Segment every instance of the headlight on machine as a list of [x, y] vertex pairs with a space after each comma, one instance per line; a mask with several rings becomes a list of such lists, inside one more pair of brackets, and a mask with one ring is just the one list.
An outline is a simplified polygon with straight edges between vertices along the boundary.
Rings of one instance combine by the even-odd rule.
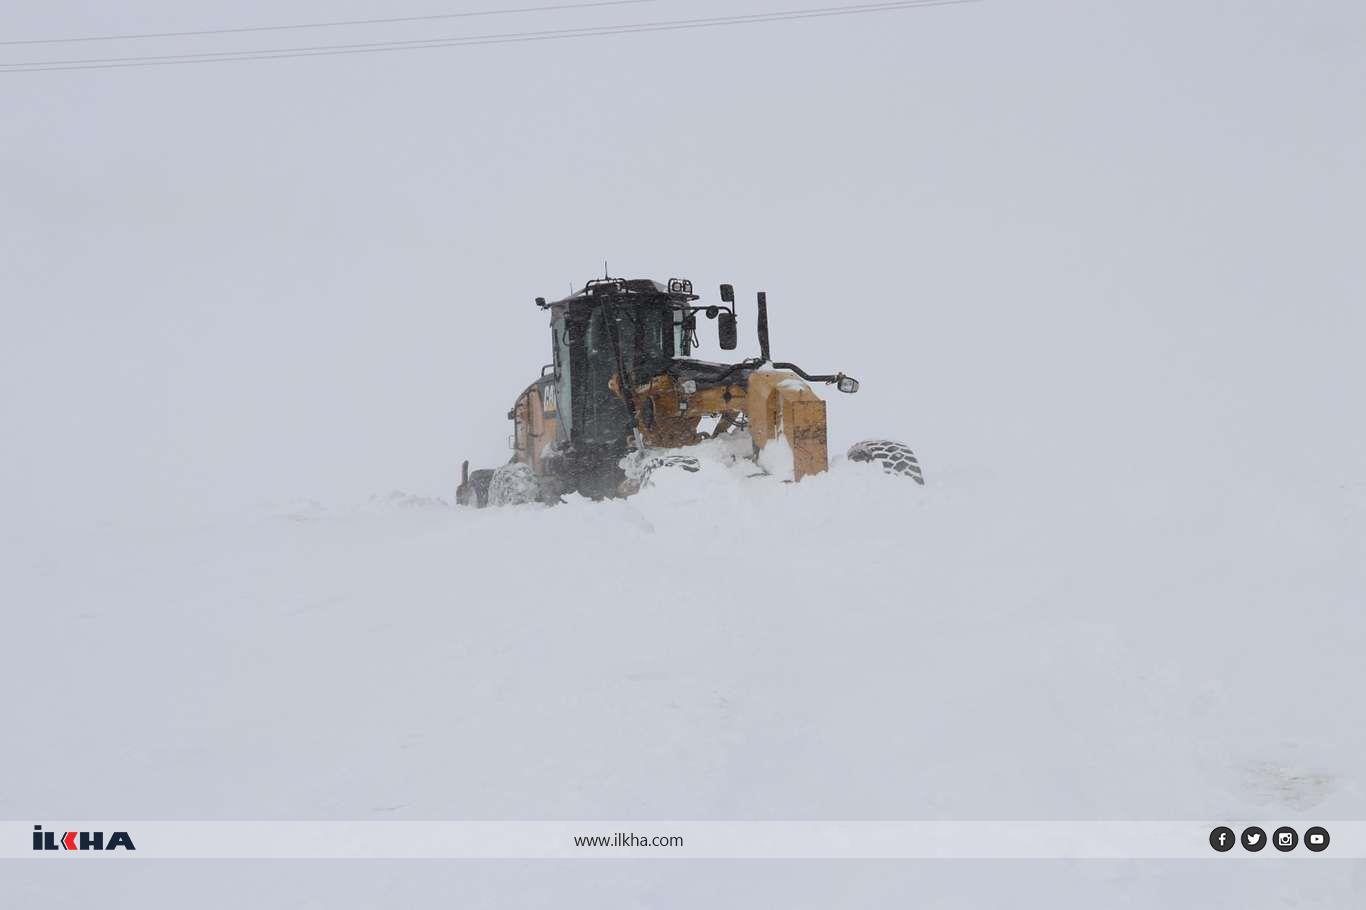
[[697, 384], [695, 380], [688, 379], [690, 380], [685, 380], [680, 383], [680, 388], [683, 394], [688, 395], [696, 394], [697, 388]]
[[837, 383], [837, 387], [840, 392], [852, 394], [857, 392], [859, 388], [859, 382], [851, 377], [844, 376], [838, 379]]

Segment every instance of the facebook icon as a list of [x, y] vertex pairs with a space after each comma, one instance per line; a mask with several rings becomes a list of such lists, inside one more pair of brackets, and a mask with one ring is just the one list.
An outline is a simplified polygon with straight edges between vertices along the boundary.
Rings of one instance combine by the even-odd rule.
[[1216, 851], [1221, 852], [1227, 852], [1233, 848], [1235, 841], [1234, 833], [1230, 827], [1220, 826], [1215, 828], [1210, 832], [1209, 839], [1210, 846]]

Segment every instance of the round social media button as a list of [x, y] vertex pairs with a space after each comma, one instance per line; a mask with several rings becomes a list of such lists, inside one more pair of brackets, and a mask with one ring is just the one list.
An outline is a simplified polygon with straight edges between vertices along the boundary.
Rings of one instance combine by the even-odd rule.
[[1298, 844], [1298, 834], [1294, 828], [1287, 826], [1283, 826], [1275, 830], [1272, 837], [1272, 843], [1275, 848], [1282, 852], [1289, 852], [1295, 849]]
[[1251, 826], [1244, 829], [1241, 835], [1241, 839], [1244, 849], [1250, 852], [1260, 852], [1266, 845], [1266, 835], [1264, 830], [1257, 826]]
[[1232, 849], [1235, 843], [1235, 834], [1231, 828], [1223, 826], [1213, 828], [1209, 836], [1209, 842], [1211, 847], [1218, 852], [1226, 852]]
[[1321, 852], [1327, 849], [1331, 839], [1329, 834], [1326, 829], [1320, 826], [1315, 826], [1307, 829], [1304, 834], [1304, 844], [1307, 849], [1313, 852]]

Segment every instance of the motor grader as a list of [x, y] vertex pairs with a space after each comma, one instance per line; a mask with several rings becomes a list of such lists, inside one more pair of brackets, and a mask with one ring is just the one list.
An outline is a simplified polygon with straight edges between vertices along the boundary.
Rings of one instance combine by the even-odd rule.
[[[733, 286], [721, 284], [719, 304], [703, 304], [688, 280], [621, 279], [608, 277], [587, 282], [582, 289], [553, 303], [536, 297], [536, 305], [550, 316], [552, 360], [520, 395], [507, 415], [513, 424], [510, 462], [498, 468], [472, 471], [464, 461], [456, 501], [474, 507], [537, 501], [552, 503], [573, 492], [597, 499], [628, 495], [649, 484], [652, 473], [664, 468], [698, 471], [698, 462], [686, 449], [720, 437], [749, 443], [747, 454], [793, 481], [828, 470], [826, 404], [810, 386], [827, 383], [845, 394], [858, 392], [859, 382], [845, 373], [811, 374], [792, 363], [771, 361], [766, 293], [757, 293], [758, 357], [727, 364], [696, 359], [698, 316], [715, 321], [721, 350], [737, 348], [738, 324]], [[909, 447], [887, 440], [866, 440], [849, 449], [850, 460], [878, 462], [885, 471], [924, 483], [920, 467]], [[778, 451], [782, 458], [761, 458], [766, 451]]]

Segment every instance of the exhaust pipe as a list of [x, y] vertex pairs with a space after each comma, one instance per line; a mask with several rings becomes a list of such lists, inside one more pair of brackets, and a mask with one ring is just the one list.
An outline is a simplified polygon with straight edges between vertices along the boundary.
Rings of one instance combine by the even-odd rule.
[[757, 321], [756, 325], [761, 354], [761, 361], [770, 362], [770, 345], [769, 341], [766, 292], [760, 291], [757, 296]]

